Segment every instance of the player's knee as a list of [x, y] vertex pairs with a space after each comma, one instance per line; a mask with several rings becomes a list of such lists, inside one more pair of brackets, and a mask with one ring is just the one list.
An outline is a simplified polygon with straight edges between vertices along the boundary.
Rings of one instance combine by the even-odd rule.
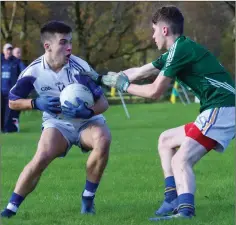
[[164, 131], [164, 133], [163, 131], [159, 137], [158, 142], [158, 151], [161, 152], [163, 150], [167, 150], [165, 149], [169, 147], [168, 146], [169, 136], [168, 136], [166, 131]]
[[[53, 159], [51, 152], [53, 152], [53, 150], [47, 149], [49, 150], [45, 150], [45, 148], [48, 146], [44, 146], [44, 150], [45, 151], [38, 152], [34, 157], [32, 161], [33, 165], [37, 171], [42, 171], [47, 168], [47, 167]], [[37, 150], [40, 151], [40, 149]]]
[[111, 142], [111, 135], [110, 133], [108, 134], [103, 134], [99, 137], [98, 141], [98, 145], [101, 146], [99, 147], [107, 150], [109, 150], [109, 149]]
[[183, 168], [187, 168], [186, 167], [191, 165], [191, 161], [187, 156], [183, 155], [176, 155], [172, 157], [171, 164], [172, 170], [176, 171], [177, 170], [182, 170]]
[[33, 161], [35, 167], [37, 171], [42, 172], [43, 170], [47, 168], [47, 167], [51, 161], [48, 155], [49, 154], [40, 154], [40, 155], [36, 157]]
[[178, 158], [175, 156], [173, 156], [171, 160], [171, 167], [173, 171], [175, 171], [180, 168], [180, 163], [179, 158]]
[[105, 132], [99, 131], [101, 132], [98, 132], [95, 138], [94, 144], [94, 148], [98, 149], [102, 152], [107, 152], [109, 149], [111, 142], [112, 139], [111, 134], [110, 132]]

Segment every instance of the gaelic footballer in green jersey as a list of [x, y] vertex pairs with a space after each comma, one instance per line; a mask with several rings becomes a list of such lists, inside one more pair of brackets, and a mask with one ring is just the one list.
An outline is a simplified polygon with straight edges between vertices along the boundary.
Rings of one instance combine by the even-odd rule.
[[[234, 83], [229, 74], [210, 52], [200, 45], [183, 35], [184, 22], [184, 18], [179, 9], [173, 6], [167, 6], [157, 10], [152, 19], [153, 38], [159, 50], [166, 49], [166, 53], [162, 55], [156, 60], [143, 66], [135, 68], [131, 68], [118, 73], [110, 72], [106, 75], [100, 77], [92, 72], [90, 75], [94, 80], [99, 81], [106, 85], [117, 88], [120, 91], [125, 91], [133, 95], [149, 98], [158, 99], [169, 87], [176, 78], [181, 84], [190, 88], [200, 100], [200, 115], [196, 118], [195, 122], [165, 131], [159, 137], [158, 149], [165, 179], [165, 195], [163, 203], [156, 213], [159, 217], [149, 219], [154, 221], [179, 218], [190, 218], [195, 215], [195, 201], [194, 196], [196, 187], [193, 166], [205, 155], [212, 149], [223, 151], [225, 150], [235, 134], [235, 90]], [[132, 81], [146, 78], [152, 75], [158, 75], [155, 81], [151, 84], [141, 85], [132, 84]], [[167, 217], [162, 215], [171, 214], [174, 211], [178, 213]]]
[[[194, 137], [195, 141], [197, 137], [199, 143], [206, 147], [208, 151], [214, 148], [217, 150], [222, 151], [227, 147], [230, 141], [234, 136], [233, 132], [228, 138], [221, 134], [218, 130], [215, 134], [214, 127], [220, 126], [227, 130], [227, 126], [224, 128], [227, 119], [226, 118], [219, 124], [220, 120], [217, 121], [218, 114], [224, 110], [230, 110], [232, 106], [235, 109], [235, 92], [234, 83], [230, 75], [218, 61], [215, 56], [203, 47], [185, 36], [179, 36], [166, 54], [164, 54], [156, 60], [152, 62], [153, 66], [160, 70], [161, 75], [175, 79], [185, 87], [189, 87], [200, 100], [200, 114], [195, 122], [190, 128], [189, 124], [185, 128], [186, 132], [191, 129], [191, 134], [186, 133], [187, 136]], [[212, 140], [205, 139], [205, 136], [209, 136]], [[200, 134], [196, 137], [196, 133]], [[232, 123], [230, 127], [234, 126]], [[229, 141], [225, 141], [226, 138]]]
[[160, 70], [161, 70], [162, 75], [175, 79], [180, 83], [191, 88], [194, 93], [200, 100], [200, 106], [201, 104], [200, 113], [207, 109], [223, 107], [235, 106], [235, 92], [234, 83], [229, 73], [225, 69], [218, 61], [215, 56], [203, 47], [190, 39], [184, 36], [180, 36], [166, 53], [161, 56], [156, 60], [152, 62], [153, 66]]

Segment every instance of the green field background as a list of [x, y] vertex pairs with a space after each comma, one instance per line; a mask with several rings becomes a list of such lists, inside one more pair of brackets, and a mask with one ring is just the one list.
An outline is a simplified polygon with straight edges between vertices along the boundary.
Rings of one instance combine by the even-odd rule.
[[[85, 182], [85, 165], [88, 155], [82, 153], [78, 147], [73, 147], [65, 159], [57, 158], [44, 173], [37, 188], [23, 203], [15, 217], [11, 219], [4, 219], [1, 224], [18, 225], [141, 225], [160, 223], [158, 224], [221, 225], [229, 225], [234, 224], [234, 169], [235, 144], [233, 140], [224, 154], [217, 153], [213, 151], [206, 156], [195, 168], [197, 182], [196, 201], [196, 217], [190, 220], [149, 222], [148, 218], [154, 216], [155, 211], [163, 199], [163, 191], [164, 187], [162, 170], [157, 152], [157, 143], [158, 137], [164, 130], [175, 127], [194, 120], [198, 113], [199, 104], [193, 104], [186, 106], [179, 104], [158, 103], [160, 104], [139, 104], [127, 105], [132, 119], [127, 119], [121, 105], [111, 106], [105, 114], [107, 121], [112, 133], [112, 142], [109, 162], [96, 195], [96, 216], [90, 216], [80, 215], [80, 207], [81, 195]], [[17, 179], [21, 171], [34, 154], [41, 131], [41, 112], [23, 112], [21, 119], [21, 132], [16, 134], [7, 134], [1, 135], [1, 172], [1, 209], [5, 206], [14, 188]]]

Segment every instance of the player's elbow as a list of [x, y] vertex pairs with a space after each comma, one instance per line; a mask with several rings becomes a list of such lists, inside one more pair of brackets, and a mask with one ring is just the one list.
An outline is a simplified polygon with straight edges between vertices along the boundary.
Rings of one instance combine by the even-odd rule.
[[104, 100], [103, 106], [104, 112], [109, 108], [109, 104], [107, 100], [105, 102]]
[[160, 97], [160, 95], [159, 94], [154, 92], [153, 94], [152, 92], [150, 98], [154, 100], [158, 100]]
[[154, 100], [158, 100], [160, 98], [161, 94], [161, 92], [157, 89], [156, 89], [155, 85], [152, 85], [151, 91], [149, 92], [150, 94], [150, 98]]
[[107, 98], [106, 100], [105, 96], [102, 96], [100, 100], [100, 104], [99, 104], [103, 112], [104, 112], [109, 108], [109, 104]]
[[17, 103], [15, 101], [9, 100], [8, 104], [10, 109], [15, 110], [17, 109]]
[[103, 113], [109, 108], [109, 105], [107, 100], [103, 98], [104, 99], [100, 99], [99, 102], [97, 102], [92, 108], [94, 111], [96, 116], [97, 115]]

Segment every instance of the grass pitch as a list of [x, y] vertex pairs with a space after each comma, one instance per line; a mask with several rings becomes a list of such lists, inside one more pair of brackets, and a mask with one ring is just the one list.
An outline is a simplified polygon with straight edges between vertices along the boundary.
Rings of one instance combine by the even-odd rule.
[[[111, 106], [105, 115], [113, 137], [109, 162], [96, 195], [96, 216], [80, 216], [80, 205], [81, 195], [85, 182], [85, 165], [88, 155], [81, 153], [79, 148], [73, 147], [65, 159], [56, 159], [44, 173], [35, 191], [29, 195], [20, 208], [17, 215], [11, 219], [4, 219], [1, 224], [19, 225], [144, 225], [157, 223], [161, 224], [182, 225], [186, 224], [195, 225], [229, 225], [234, 224], [234, 153], [235, 145], [233, 141], [223, 155], [213, 151], [206, 156], [195, 168], [197, 182], [196, 203], [196, 217], [191, 220], [149, 222], [148, 218], [154, 216], [154, 212], [160, 204], [163, 198], [163, 191], [164, 187], [160, 161], [157, 154], [157, 140], [160, 133], [166, 129], [178, 126], [194, 120], [198, 113], [198, 105], [194, 104], [187, 106], [180, 104], [173, 105], [165, 103], [157, 104], [127, 105], [131, 115], [130, 121], [125, 116], [122, 106]], [[2, 146], [1, 152], [2, 188], [1, 209], [6, 205], [15, 185], [17, 179], [24, 166], [28, 163], [34, 154], [41, 131], [41, 114], [37, 112], [23, 112], [21, 119], [21, 132], [17, 134], [5, 134], [1, 136]]]

